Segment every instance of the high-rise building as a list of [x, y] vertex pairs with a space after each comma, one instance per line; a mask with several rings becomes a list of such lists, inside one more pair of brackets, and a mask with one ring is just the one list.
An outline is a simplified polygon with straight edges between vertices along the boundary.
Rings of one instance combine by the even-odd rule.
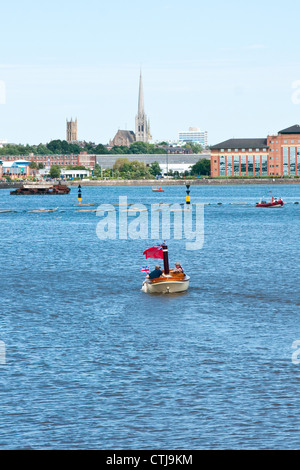
[[77, 137], [77, 117], [74, 122], [71, 117], [71, 121], [66, 120], [66, 139], [68, 143], [74, 142], [78, 140]]
[[150, 125], [147, 119], [144, 108], [144, 99], [143, 90], [142, 77], [142, 73], [140, 72], [139, 90], [138, 107], [138, 112], [136, 116], [135, 125], [136, 132], [135, 133], [136, 141], [149, 142], [152, 138], [150, 132]]
[[201, 144], [203, 148], [206, 148], [208, 144], [208, 140], [207, 131], [201, 131], [200, 128], [196, 127], [191, 127], [190, 126], [189, 131], [181, 132], [179, 134], [179, 142], [188, 142], [197, 143]]

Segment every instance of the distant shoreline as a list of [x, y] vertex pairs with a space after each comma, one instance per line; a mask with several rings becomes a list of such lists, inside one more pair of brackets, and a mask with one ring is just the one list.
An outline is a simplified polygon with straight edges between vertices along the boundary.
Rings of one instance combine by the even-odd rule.
[[228, 179], [200, 178], [202, 179], [172, 180], [109, 180], [87, 181], [84, 180], [80, 181], [75, 181], [67, 182], [68, 186], [78, 186], [79, 184], [82, 186], [159, 186], [184, 185], [188, 184], [193, 185], [236, 185], [259, 184], [270, 184], [274, 185], [279, 184], [300, 184], [300, 179], [289, 179], [279, 178], [274, 179], [270, 178], [252, 179]]
[[[161, 186], [184, 185], [188, 184], [193, 185], [211, 185], [215, 186], [230, 185], [251, 185], [255, 184], [258, 185], [263, 184], [274, 185], [291, 184], [295, 185], [300, 184], [300, 178], [248, 178], [243, 179], [227, 178], [222, 179], [208, 178], [197, 179], [187, 179], [175, 180], [171, 179], [155, 180], [123, 180], [119, 179], [115, 180], [100, 180], [88, 181], [84, 180], [78, 181], [68, 181], [64, 183], [71, 187], [80, 185], [85, 186]], [[9, 183], [0, 182], [0, 189], [7, 189], [20, 187], [23, 184], [19, 182], [7, 182]]]

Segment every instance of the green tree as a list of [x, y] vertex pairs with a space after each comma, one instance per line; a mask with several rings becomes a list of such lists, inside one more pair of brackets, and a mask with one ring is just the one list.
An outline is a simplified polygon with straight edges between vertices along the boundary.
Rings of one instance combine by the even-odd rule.
[[84, 151], [88, 153], [88, 154], [92, 154], [96, 152], [95, 151], [94, 145], [90, 142], [84, 142], [84, 145], [83, 150], [81, 147], [80, 151]]
[[160, 148], [156, 147], [157, 148], [154, 148], [153, 152], [150, 153], [161, 154], [166, 154], [167, 152], [167, 150], [165, 148], [161, 147]]
[[129, 150], [131, 154], [144, 154], [149, 153], [149, 148], [148, 144], [144, 142], [138, 141], [139, 142], [135, 142], [130, 145]]
[[108, 154], [109, 152], [109, 151], [103, 144], [99, 144], [95, 147], [94, 152], [96, 154], [101, 154], [99, 155]]
[[60, 166], [56, 165], [52, 165], [50, 169], [50, 173], [49, 173], [51, 178], [60, 178], [61, 170]]
[[62, 140], [64, 141], [61, 141], [61, 149], [63, 154], [66, 154], [71, 153], [69, 148], [69, 144], [66, 140]]
[[155, 177], [156, 175], [160, 175], [162, 172], [161, 168], [158, 162], [156, 161], [154, 162], [150, 165], [150, 166], [149, 170], [151, 174]]
[[116, 160], [116, 161], [113, 167], [114, 172], [120, 175], [121, 177], [129, 179], [151, 178], [154, 176], [150, 172], [145, 163], [137, 160], [130, 162], [128, 158], [120, 158]]
[[46, 155], [50, 153], [48, 148], [44, 145], [43, 144], [39, 144], [35, 149], [35, 153], [39, 155]]
[[35, 161], [31, 161], [29, 165], [29, 168], [32, 169], [37, 169], [38, 167], [37, 163]]
[[19, 152], [18, 146], [14, 145], [7, 144], [9, 145], [5, 145], [1, 150], [1, 154], [4, 155], [11, 155], [15, 156], [20, 155], [20, 150]]
[[209, 159], [203, 159], [205, 158], [198, 160], [198, 162], [191, 167], [191, 174], [194, 175], [210, 175], [211, 171], [211, 164]]
[[136, 160], [130, 163], [131, 169], [131, 178], [135, 179], [146, 178], [151, 178], [152, 176], [149, 170], [144, 162], [141, 162]]
[[111, 154], [121, 154], [128, 153], [128, 147], [122, 146], [113, 146], [111, 150], [108, 152]]
[[201, 144], [194, 143], [192, 142], [188, 142], [183, 148], [189, 149], [190, 148], [191, 148], [193, 153], [196, 154], [201, 154], [203, 150], [203, 148]]
[[102, 175], [101, 169], [100, 165], [96, 163], [93, 170], [93, 176], [97, 178], [101, 177]]
[[68, 153], [77, 154], [79, 154], [82, 150], [82, 149], [79, 145], [74, 143], [70, 143], [69, 145], [68, 143]]
[[129, 159], [124, 157], [125, 158], [118, 158], [115, 162], [113, 166], [113, 170], [118, 171], [120, 172], [118, 173], [126, 173], [131, 171], [131, 165]]
[[54, 154], [60, 154], [62, 151], [61, 144], [61, 140], [55, 140], [51, 141], [46, 145], [48, 149], [49, 150]]

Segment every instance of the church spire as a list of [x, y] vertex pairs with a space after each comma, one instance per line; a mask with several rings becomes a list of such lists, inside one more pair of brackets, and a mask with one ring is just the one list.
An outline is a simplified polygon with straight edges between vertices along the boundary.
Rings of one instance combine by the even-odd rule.
[[144, 102], [143, 89], [142, 76], [142, 72], [140, 71], [139, 89], [138, 109], [138, 115], [143, 115], [144, 113]]
[[148, 133], [148, 126], [147, 117], [144, 110], [144, 100], [143, 89], [142, 76], [142, 72], [140, 71], [139, 89], [138, 106], [138, 112], [136, 116], [136, 134], [136, 141], [148, 142], [149, 138]]

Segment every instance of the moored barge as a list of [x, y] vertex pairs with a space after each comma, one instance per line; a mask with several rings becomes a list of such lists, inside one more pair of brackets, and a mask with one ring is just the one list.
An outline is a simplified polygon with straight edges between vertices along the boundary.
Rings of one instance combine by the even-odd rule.
[[15, 190], [10, 192], [11, 195], [54, 195], [67, 194], [70, 192], [70, 188], [64, 184], [59, 183], [54, 184], [52, 183], [26, 183], [21, 186]]

